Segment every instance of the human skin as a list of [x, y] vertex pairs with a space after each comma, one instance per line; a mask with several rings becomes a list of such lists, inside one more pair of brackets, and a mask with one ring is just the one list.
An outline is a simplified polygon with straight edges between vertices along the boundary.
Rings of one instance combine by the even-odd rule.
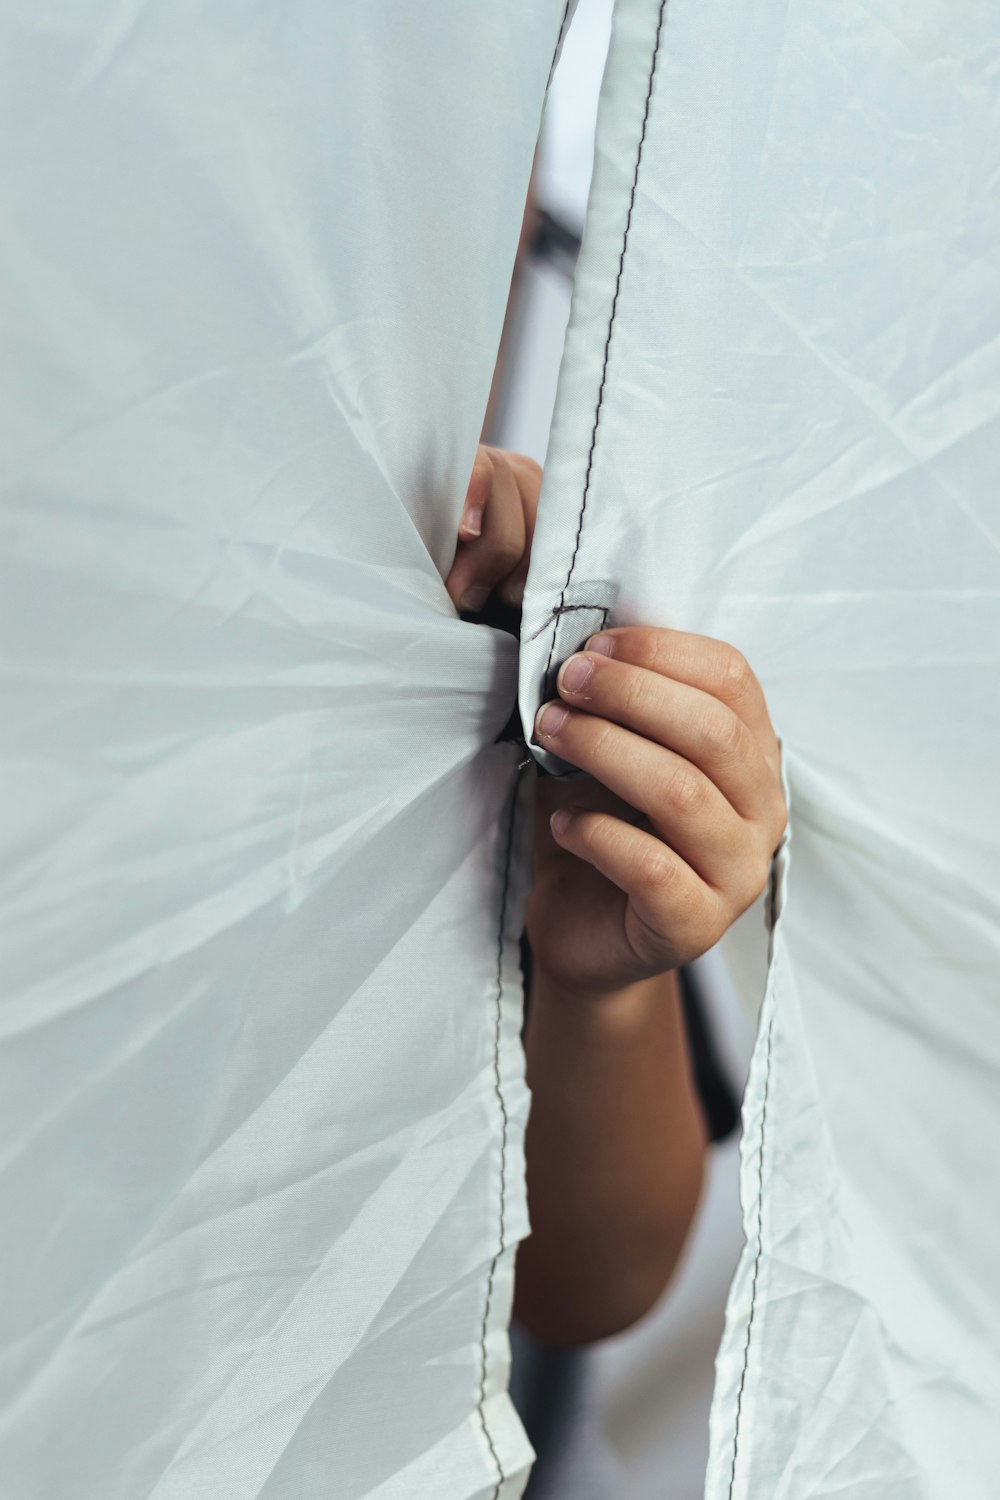
[[[604, 630], [561, 667], [556, 696], [535, 718], [534, 740], [586, 773], [585, 780], [538, 779], [533, 881], [526, 917], [534, 967], [524, 1049], [532, 1102], [525, 1147], [531, 1233], [518, 1250], [514, 1311], [529, 1331], [551, 1344], [577, 1344], [618, 1332], [640, 1318], [662, 1294], [680, 1258], [701, 1190], [705, 1145], [704, 1127], [689, 1068], [675, 970], [708, 950], [763, 890], [787, 817], [780, 781], [780, 750], [757, 679], [738, 650], [709, 638], [651, 626]], [[529, 459], [481, 447], [471, 481], [447, 588], [457, 606], [474, 613], [495, 589], [508, 604], [521, 602], [542, 473]]]

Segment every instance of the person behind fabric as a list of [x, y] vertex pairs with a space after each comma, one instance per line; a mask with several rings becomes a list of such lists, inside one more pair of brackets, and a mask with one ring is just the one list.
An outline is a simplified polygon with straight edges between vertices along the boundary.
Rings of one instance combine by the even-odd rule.
[[[587, 1344], [627, 1329], [651, 1309], [669, 1284], [694, 1216], [703, 1176], [707, 1130], [692, 1076], [677, 975], [681, 967], [709, 949], [763, 890], [788, 818], [781, 787], [779, 746], [759, 683], [741, 654], [726, 643], [671, 629], [632, 626], [604, 629], [561, 666], [555, 699], [541, 706], [533, 727], [534, 740], [587, 774], [584, 779], [537, 778], [534, 882], [525, 918], [532, 962], [531, 1001], [523, 1038], [532, 1102], [525, 1144], [530, 1235], [519, 1247], [515, 1275], [514, 1316], [533, 1339], [554, 1349]], [[492, 600], [516, 610], [523, 596], [541, 479], [539, 466], [522, 456], [480, 446], [470, 482], [447, 590], [461, 613], [478, 614]]]

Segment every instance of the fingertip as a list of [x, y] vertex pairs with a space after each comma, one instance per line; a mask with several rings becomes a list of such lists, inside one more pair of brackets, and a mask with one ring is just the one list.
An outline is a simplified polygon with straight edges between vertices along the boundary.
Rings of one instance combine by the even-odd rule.
[[562, 727], [568, 716], [569, 711], [557, 700], [552, 700], [543, 705], [536, 715], [534, 726], [536, 739], [549, 739], [555, 736]]
[[614, 653], [614, 643], [613, 638], [610, 634], [600, 633], [589, 638], [585, 644], [583, 650], [611, 658]]
[[557, 678], [557, 686], [560, 693], [566, 693], [575, 696], [581, 696], [594, 672], [594, 664], [582, 653], [576, 653], [565, 661], [559, 671]]
[[507, 582], [502, 585], [499, 592], [504, 602], [513, 608], [522, 606], [526, 582], [522, 579]]
[[561, 808], [552, 813], [550, 817], [550, 827], [553, 835], [557, 840], [565, 836], [571, 826], [573, 817], [569, 809]]
[[459, 531], [463, 537], [471, 539], [478, 538], [482, 533], [484, 504], [476, 501], [467, 500], [460, 522]]
[[459, 602], [460, 611], [464, 613], [477, 613], [483, 608], [491, 592], [488, 586], [478, 585], [472, 585], [465, 590]]

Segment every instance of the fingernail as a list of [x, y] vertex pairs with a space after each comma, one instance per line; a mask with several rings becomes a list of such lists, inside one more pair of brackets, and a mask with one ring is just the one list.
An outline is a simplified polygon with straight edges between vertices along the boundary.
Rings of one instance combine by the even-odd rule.
[[460, 600], [460, 612], [477, 613], [483, 606], [489, 597], [490, 589], [484, 586], [471, 586], [462, 596]]
[[460, 523], [460, 531], [470, 537], [479, 537], [482, 531], [483, 505], [467, 504], [463, 512]]
[[586, 641], [585, 650], [609, 657], [613, 656], [613, 638], [607, 635], [597, 634]]
[[576, 654], [568, 659], [562, 667], [558, 675], [558, 684], [560, 689], [572, 693], [580, 693], [590, 679], [594, 669], [593, 663], [581, 654]]
[[565, 809], [559, 809], [552, 814], [550, 818], [550, 826], [553, 833], [557, 838], [564, 835], [567, 831], [571, 822], [571, 813]]
[[505, 586], [501, 589], [501, 596], [505, 602], [514, 607], [520, 606], [523, 602], [524, 590], [525, 586], [523, 581], [519, 581]]
[[535, 731], [537, 735], [548, 738], [554, 736], [562, 726], [567, 716], [567, 710], [557, 703], [553, 702], [544, 705], [536, 716]]

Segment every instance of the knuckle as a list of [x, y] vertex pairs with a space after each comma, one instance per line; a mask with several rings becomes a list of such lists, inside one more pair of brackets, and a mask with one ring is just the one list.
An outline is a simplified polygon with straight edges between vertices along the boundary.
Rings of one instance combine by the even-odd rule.
[[586, 715], [578, 716], [585, 721], [581, 726], [581, 732], [590, 739], [590, 751], [597, 762], [607, 762], [614, 758], [614, 744], [616, 737], [616, 726], [598, 721]]
[[770, 877], [771, 860], [768, 854], [758, 854], [749, 859], [733, 892], [734, 916], [740, 915], [756, 902], [766, 888]]
[[637, 627], [637, 655], [640, 663], [655, 672], [669, 676], [673, 660], [672, 640], [670, 632], [664, 629], [645, 627]]
[[540, 489], [543, 476], [542, 466], [535, 460], [525, 455], [520, 455], [520, 463], [525, 479], [531, 489], [536, 492]]
[[706, 897], [695, 890], [683, 888], [674, 893], [671, 908], [670, 925], [681, 961], [687, 962], [702, 955], [717, 942], [730, 924], [730, 917], [719, 901], [710, 895]]
[[746, 732], [742, 723], [736, 714], [726, 708], [710, 709], [705, 715], [701, 728], [701, 736], [709, 752], [720, 758], [727, 759], [734, 759], [739, 757], [744, 749]]
[[626, 669], [621, 685], [621, 712], [630, 719], [641, 715], [649, 698], [645, 676], [641, 671]]
[[677, 887], [678, 869], [676, 861], [670, 856], [662, 845], [655, 844], [644, 850], [639, 862], [638, 874], [640, 883], [661, 897]]
[[735, 647], [723, 645], [719, 653], [717, 668], [720, 689], [723, 697], [730, 701], [741, 701], [747, 697], [755, 680], [751, 669], [745, 657]]
[[749, 892], [744, 909], [756, 901], [766, 888], [770, 875], [771, 861], [769, 855], [759, 859], [751, 872], [751, 877], [749, 881]]
[[703, 807], [705, 800], [705, 784], [701, 779], [686, 768], [678, 767], [668, 774], [663, 790], [663, 799], [677, 812], [688, 815], [696, 813]]
[[502, 576], [513, 569], [520, 562], [523, 555], [523, 549], [514, 538], [506, 537], [497, 540], [492, 550], [490, 560], [491, 568], [498, 576]]

